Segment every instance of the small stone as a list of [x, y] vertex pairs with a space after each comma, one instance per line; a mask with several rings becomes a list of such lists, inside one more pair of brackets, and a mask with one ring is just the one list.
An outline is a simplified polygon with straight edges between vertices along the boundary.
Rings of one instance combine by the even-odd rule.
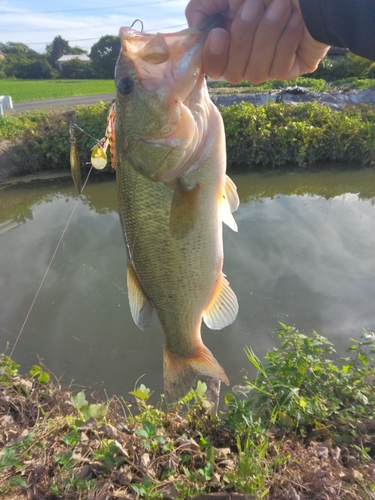
[[119, 434], [118, 433], [117, 429], [108, 424], [103, 424], [105, 425], [100, 426], [98, 430], [98, 431], [102, 433], [107, 437], [108, 437], [111, 439], [117, 439]]
[[117, 479], [122, 485], [127, 486], [131, 483], [132, 479], [132, 477], [129, 473], [125, 472], [120, 472], [117, 478]]
[[327, 474], [328, 473], [324, 470], [319, 468], [315, 472], [316, 476], [320, 479], [326, 476]]
[[297, 492], [293, 486], [290, 486], [289, 488], [289, 492], [291, 496], [291, 500], [301, 500], [301, 498], [299, 494]]
[[214, 487], [218, 489], [221, 488], [221, 477], [218, 473], [214, 472], [212, 476], [212, 483]]
[[320, 459], [324, 459], [328, 458], [329, 451], [327, 447], [321, 446], [317, 446], [315, 450], [315, 452], [316, 456]]
[[29, 434], [29, 430], [28, 429], [24, 429], [21, 433], [17, 438], [16, 441], [17, 443], [21, 443], [27, 436]]
[[91, 476], [92, 476], [92, 470], [90, 465], [86, 464], [81, 468], [81, 469], [77, 477], [77, 479], [81, 479], [88, 478]]
[[0, 426], [1, 428], [5, 428], [9, 427], [14, 424], [14, 418], [10, 415], [5, 415], [0, 418]]
[[148, 468], [151, 461], [150, 456], [148, 453], [144, 453], [141, 458], [140, 463], [140, 467], [143, 472], [146, 472]]
[[115, 440], [115, 444], [117, 448], [118, 452], [119, 455], [124, 457], [128, 457], [129, 455], [127, 451], [119, 442], [120, 441]]
[[165, 499], [174, 500], [179, 497], [179, 494], [173, 484], [171, 484], [162, 488], [160, 491], [163, 495], [164, 500]]
[[78, 429], [84, 431], [96, 429], [97, 425], [97, 420], [93, 417], [91, 417], [83, 423]]

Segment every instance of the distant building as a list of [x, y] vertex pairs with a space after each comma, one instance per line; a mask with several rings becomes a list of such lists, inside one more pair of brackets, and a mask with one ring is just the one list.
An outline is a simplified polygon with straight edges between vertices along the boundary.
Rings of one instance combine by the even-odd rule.
[[57, 60], [59, 70], [61, 70], [63, 64], [70, 61], [74, 59], [78, 59], [83, 62], [86, 63], [90, 62], [90, 58], [85, 54], [67, 54], [69, 55], [64, 55]]
[[6, 59], [6, 55], [2, 52], [0, 50], [0, 60], [5, 60]]

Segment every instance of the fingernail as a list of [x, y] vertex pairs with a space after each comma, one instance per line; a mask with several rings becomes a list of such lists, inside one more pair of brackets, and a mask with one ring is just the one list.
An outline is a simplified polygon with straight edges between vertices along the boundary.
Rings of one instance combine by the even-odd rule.
[[253, 21], [257, 19], [261, 12], [262, 7], [262, 3], [257, 0], [247, 0], [244, 4], [241, 12], [240, 17], [243, 21], [249, 22]]
[[227, 39], [227, 33], [224, 29], [220, 28], [216, 28], [211, 30], [208, 41], [208, 45], [209, 51], [213, 54], [218, 55], [223, 53], [226, 47]]
[[271, 21], [276, 21], [280, 19], [285, 13], [289, 5], [286, 2], [277, 0], [273, 0], [273, 1], [268, 8], [265, 14], [265, 18]]
[[302, 21], [302, 17], [299, 11], [298, 10], [294, 10], [287, 24], [288, 27], [294, 28], [298, 26], [301, 22]]

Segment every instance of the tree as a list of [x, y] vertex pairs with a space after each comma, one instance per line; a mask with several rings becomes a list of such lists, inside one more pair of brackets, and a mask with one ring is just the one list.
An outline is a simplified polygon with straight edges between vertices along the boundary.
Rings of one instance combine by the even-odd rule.
[[39, 53], [31, 49], [26, 45], [22, 43], [16, 42], [8, 42], [4, 43], [0, 42], [0, 51], [4, 53], [4, 54], [8, 56], [12, 55], [20, 57], [25, 57], [31, 59], [36, 59], [41, 56]]
[[70, 55], [74, 55], [87, 54], [87, 51], [76, 46], [74, 47], [70, 47], [69, 45], [69, 53]]
[[57, 60], [64, 55], [69, 54], [70, 47], [69, 46], [69, 42], [65, 40], [59, 35], [53, 39], [52, 44], [47, 44], [46, 48], [46, 52], [48, 60], [53, 67], [57, 68]]
[[45, 57], [41, 57], [39, 60], [33, 61], [29, 61], [26, 63], [17, 63], [14, 67], [14, 75], [16, 78], [27, 79], [49, 79], [53, 78], [54, 74], [54, 70]]
[[94, 73], [91, 67], [91, 63], [86, 63], [82, 61], [77, 58], [73, 58], [71, 61], [63, 62], [61, 72], [60, 74], [62, 79], [87, 79], [94, 78]]
[[[6, 59], [2, 63], [1, 78], [10, 78], [14, 77], [19, 78], [33, 78], [29, 76], [25, 76], [25, 69], [29, 66], [39, 61], [45, 60], [45, 56], [31, 49], [26, 45], [22, 43], [8, 42], [6, 43], [0, 43], [0, 51], [6, 55]], [[39, 76], [35, 78], [41, 78]], [[41, 69], [40, 63], [39, 64]]]
[[107, 35], [100, 38], [98, 42], [92, 46], [90, 56], [92, 67], [97, 77], [105, 79], [112, 79], [114, 76], [115, 65], [120, 51], [121, 45], [120, 38], [116, 36]]

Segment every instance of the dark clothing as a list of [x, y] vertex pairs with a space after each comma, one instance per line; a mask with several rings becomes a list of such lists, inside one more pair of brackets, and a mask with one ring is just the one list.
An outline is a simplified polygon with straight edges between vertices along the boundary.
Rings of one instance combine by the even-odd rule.
[[375, 61], [375, 0], [300, 0], [300, 6], [305, 23], [312, 37], [316, 40], [327, 45], [349, 48], [354, 53], [371, 60]]

